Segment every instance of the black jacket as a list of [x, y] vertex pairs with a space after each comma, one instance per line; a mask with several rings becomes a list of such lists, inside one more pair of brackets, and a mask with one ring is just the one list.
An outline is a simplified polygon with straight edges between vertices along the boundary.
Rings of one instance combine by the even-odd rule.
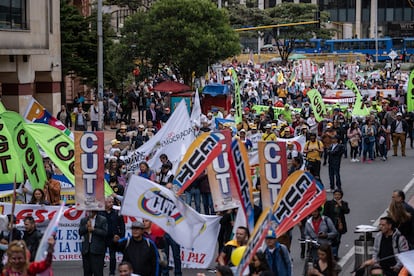
[[[391, 124], [391, 133], [395, 133], [396, 127], [397, 129], [397, 124], [398, 120], [394, 120]], [[399, 121], [402, 123], [402, 127], [403, 131], [407, 134], [408, 126], [407, 122], [404, 120]]]
[[344, 147], [343, 145], [338, 143], [335, 147], [334, 149], [332, 144], [328, 149], [328, 160], [329, 166], [340, 166], [342, 157], [342, 155], [344, 152]]
[[39, 230], [35, 229], [33, 232], [29, 233], [26, 231], [24, 231], [23, 240], [24, 240], [31, 255], [30, 256], [30, 260], [31, 262], [34, 261], [38, 247], [43, 235], [42, 234]]

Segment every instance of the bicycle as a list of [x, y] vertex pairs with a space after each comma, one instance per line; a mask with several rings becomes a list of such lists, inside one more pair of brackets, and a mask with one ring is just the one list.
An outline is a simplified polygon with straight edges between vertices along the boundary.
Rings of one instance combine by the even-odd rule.
[[299, 239], [299, 241], [301, 244], [305, 244], [305, 261], [304, 263], [303, 274], [301, 275], [306, 276], [307, 274], [307, 272], [310, 266], [313, 266], [313, 261], [312, 250], [315, 249], [319, 248], [320, 244], [319, 245], [318, 241], [311, 239], [308, 238], [304, 239]]

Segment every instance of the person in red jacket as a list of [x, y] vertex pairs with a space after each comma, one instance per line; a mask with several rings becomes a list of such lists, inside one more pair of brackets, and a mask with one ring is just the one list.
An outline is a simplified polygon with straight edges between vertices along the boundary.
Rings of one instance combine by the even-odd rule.
[[48, 244], [47, 255], [45, 259], [41, 261], [35, 262], [29, 262], [30, 254], [28, 250], [24, 241], [18, 240], [12, 241], [9, 245], [6, 253], [8, 257], [7, 262], [4, 268], [1, 273], [1, 276], [18, 275], [30, 276], [34, 276], [38, 273], [40, 273], [51, 267], [55, 243], [55, 239], [52, 235], [48, 240]]

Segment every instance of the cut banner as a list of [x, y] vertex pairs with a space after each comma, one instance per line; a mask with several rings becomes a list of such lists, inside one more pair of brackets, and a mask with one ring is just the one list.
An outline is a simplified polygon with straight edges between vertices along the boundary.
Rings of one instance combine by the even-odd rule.
[[270, 141], [259, 141], [258, 147], [259, 145], [258, 154], [259, 158], [260, 178], [262, 200], [262, 204], [263, 208], [272, 207], [276, 201], [279, 192], [288, 175], [287, 161], [286, 154], [286, 142]]
[[164, 126], [147, 142], [124, 158], [124, 160], [127, 165], [129, 171], [135, 171], [139, 170], [139, 162], [146, 161], [149, 165], [149, 167], [157, 169], [161, 167], [161, 162], [159, 158], [160, 154], [166, 154], [173, 165], [173, 171], [175, 171], [179, 163], [182, 159], [188, 148], [195, 138], [193, 130], [191, 125], [191, 121], [187, 111], [185, 101], [182, 100]]
[[254, 228], [254, 202], [250, 172], [247, 151], [245, 146], [239, 139], [235, 138], [232, 142], [230, 161], [231, 166], [230, 166], [233, 177], [235, 181], [241, 204], [242, 209], [246, 217], [247, 226], [251, 232]]
[[135, 175], [131, 175], [126, 191], [125, 191], [123, 204], [121, 210], [121, 214], [129, 216], [140, 217], [148, 219], [152, 221], [160, 227], [166, 232], [179, 244], [185, 248], [192, 248], [194, 241], [206, 227], [206, 220], [197, 212], [185, 203], [170, 190], [147, 179]]
[[276, 202], [273, 207], [273, 219], [277, 224], [276, 232], [277, 236], [280, 236], [296, 225], [313, 211], [323, 204], [326, 200], [326, 194], [323, 185], [318, 181], [308, 172], [297, 170], [288, 177], [283, 185]]
[[104, 134], [102, 131], [90, 132], [85, 132], [75, 131], [75, 192], [76, 208], [82, 210], [105, 210], [104, 179], [104, 170], [105, 172], [104, 161]]
[[240, 206], [240, 200], [236, 183], [230, 169], [231, 164], [229, 159], [231, 148], [231, 135], [229, 130], [213, 133], [220, 138], [221, 144], [221, 154], [213, 160], [213, 161], [207, 168], [208, 178], [215, 212], [236, 208]]
[[178, 194], [180, 194], [184, 192], [186, 188], [190, 186], [191, 184], [221, 152], [221, 147], [220, 139], [217, 135], [213, 133], [209, 133], [205, 132], [198, 136], [195, 141], [191, 144], [183, 158], [178, 167], [173, 181], [173, 185], [177, 186]]

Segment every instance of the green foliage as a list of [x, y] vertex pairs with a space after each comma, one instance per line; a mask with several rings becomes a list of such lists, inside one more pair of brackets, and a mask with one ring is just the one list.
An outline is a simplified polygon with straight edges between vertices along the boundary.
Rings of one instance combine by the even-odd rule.
[[[67, 75], [69, 71], [73, 71], [78, 76], [84, 79], [86, 84], [96, 87], [97, 83], [97, 21], [96, 10], [89, 18], [84, 18], [74, 6], [68, 4], [68, 0], [61, 0], [61, 44], [62, 66], [62, 74]], [[110, 27], [110, 19], [109, 15], [103, 15], [104, 69], [104, 79], [106, 83], [113, 83], [112, 77], [113, 72], [107, 70], [112, 68], [106, 65], [110, 64], [108, 59], [113, 43], [111, 38], [115, 35]]]
[[239, 37], [230, 26], [227, 12], [223, 9], [219, 10], [215, 5], [208, 0], [162, 0], [155, 3], [147, 13], [138, 13], [131, 16], [124, 26], [122, 31], [124, 36], [120, 42], [126, 46], [124, 54], [130, 58], [135, 57], [145, 69], [153, 71], [164, 65], [172, 66], [178, 69], [186, 82], [190, 83], [192, 71], [198, 76], [204, 75], [209, 65], [231, 56], [240, 53]]

